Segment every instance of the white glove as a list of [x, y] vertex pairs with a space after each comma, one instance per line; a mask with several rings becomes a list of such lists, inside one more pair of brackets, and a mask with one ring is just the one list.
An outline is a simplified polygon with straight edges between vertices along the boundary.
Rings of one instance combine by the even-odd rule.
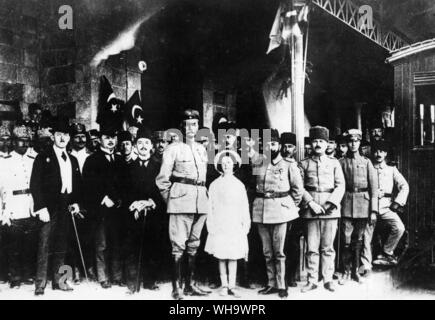
[[85, 217], [80, 213], [80, 208], [78, 204], [76, 202], [68, 207], [68, 209], [72, 216], [75, 216], [82, 219]]
[[9, 212], [4, 211], [0, 218], [0, 221], [2, 225], [10, 226], [11, 224], [11, 213]]
[[45, 223], [49, 222], [50, 220], [50, 216], [48, 211], [47, 208], [42, 208], [44, 209], [41, 209], [36, 212], [35, 211], [35, 215], [38, 215], [40, 220]]
[[150, 198], [151, 199], [148, 199], [149, 204], [150, 202], [150, 208], [154, 210], [156, 207], [156, 205], [154, 201], [152, 201], [154, 200]]
[[107, 208], [111, 208], [114, 207], [115, 203], [107, 196], [105, 196], [102, 201], [101, 204], [101, 205], [105, 205]]
[[313, 212], [317, 215], [325, 214], [325, 209], [314, 201], [311, 201], [309, 204], [309, 206]]

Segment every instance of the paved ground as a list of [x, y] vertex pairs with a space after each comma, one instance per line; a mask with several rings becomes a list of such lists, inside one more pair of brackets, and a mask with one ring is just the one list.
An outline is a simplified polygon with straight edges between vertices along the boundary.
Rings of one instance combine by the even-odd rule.
[[[388, 272], [379, 272], [374, 274], [363, 284], [358, 284], [352, 281], [344, 286], [336, 286], [337, 290], [333, 293], [326, 291], [321, 284], [318, 289], [307, 293], [301, 293], [300, 290], [304, 283], [299, 283], [298, 288], [289, 288], [289, 300], [320, 299], [326, 299], [363, 300], [372, 299], [379, 300], [392, 299], [396, 300], [405, 299], [435, 299], [435, 291], [403, 289], [398, 289], [393, 286], [392, 280]], [[23, 286], [19, 289], [11, 289], [5, 284], [0, 284], [0, 300], [39, 299], [37, 300], [66, 299], [106, 300], [109, 299], [124, 300], [128, 299], [135, 300], [159, 300], [170, 299], [171, 287], [170, 283], [160, 283], [160, 291], [151, 291], [142, 289], [141, 292], [132, 296], [126, 294], [126, 288], [116, 287], [105, 290], [95, 283], [83, 283], [74, 287], [74, 292], [68, 292], [54, 291], [47, 287], [44, 297], [35, 297], [33, 294], [34, 286]], [[258, 289], [247, 289], [239, 288], [243, 299], [249, 300], [274, 299], [279, 299], [277, 295], [267, 296], [257, 295]], [[218, 295], [217, 290], [213, 290], [213, 292], [207, 299], [224, 300], [238, 300], [231, 297], [222, 297]], [[191, 300], [193, 297], [186, 297], [186, 300]]]

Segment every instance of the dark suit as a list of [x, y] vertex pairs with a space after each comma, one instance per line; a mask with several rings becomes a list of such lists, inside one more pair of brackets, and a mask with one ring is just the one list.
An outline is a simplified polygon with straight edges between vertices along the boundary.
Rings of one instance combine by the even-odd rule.
[[52, 253], [52, 267], [54, 284], [58, 283], [60, 275], [56, 272], [65, 262], [65, 257], [69, 241], [72, 222], [70, 213], [68, 211], [68, 205], [81, 202], [81, 177], [78, 162], [75, 157], [68, 155], [71, 164], [72, 186], [72, 192], [69, 194], [62, 194], [62, 181], [59, 162], [53, 148], [50, 148], [37, 156], [33, 165], [32, 173], [30, 183], [30, 187], [34, 202], [34, 212], [47, 207], [50, 217], [50, 221], [42, 225], [39, 236], [37, 266], [36, 283], [36, 287], [46, 288], [49, 258], [49, 254]]
[[127, 282], [129, 289], [134, 291], [138, 274], [138, 265], [139, 251], [142, 244], [143, 248], [142, 255], [142, 260], [145, 271], [143, 277], [146, 282], [150, 284], [156, 280], [157, 267], [159, 264], [161, 253], [162, 238], [164, 233], [163, 228], [163, 219], [166, 215], [160, 210], [148, 211], [146, 216], [145, 227], [143, 214], [138, 221], [134, 219], [134, 213], [128, 211], [128, 207], [135, 201], [152, 199], [156, 204], [156, 209], [160, 209], [164, 204], [159, 191], [155, 183], [155, 179], [158, 174], [160, 169], [160, 165], [155, 159], [151, 158], [146, 165], [141, 165], [141, 160], [138, 158], [128, 166], [128, 170], [126, 178], [129, 192], [125, 196], [125, 205], [124, 216], [126, 228], [126, 235], [124, 245], [124, 251], [126, 260]]
[[[113, 155], [113, 161], [108, 160], [105, 153], [100, 149], [86, 159], [83, 169], [83, 177], [85, 192], [84, 196], [89, 216], [91, 216], [95, 229], [95, 258], [98, 281], [100, 282], [109, 281], [109, 268], [110, 268], [112, 281], [121, 281], [122, 275], [122, 270], [120, 256], [120, 217], [121, 211], [119, 208], [123, 186], [122, 171], [122, 158], [117, 155]], [[115, 204], [113, 208], [108, 208], [101, 203], [106, 196], [110, 198]]]

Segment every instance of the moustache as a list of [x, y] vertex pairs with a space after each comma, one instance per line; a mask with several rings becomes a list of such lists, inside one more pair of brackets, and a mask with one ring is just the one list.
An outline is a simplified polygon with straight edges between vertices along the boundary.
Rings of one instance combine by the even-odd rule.
[[317, 147], [316, 145], [315, 150], [320, 150], [322, 148], [318, 146]]

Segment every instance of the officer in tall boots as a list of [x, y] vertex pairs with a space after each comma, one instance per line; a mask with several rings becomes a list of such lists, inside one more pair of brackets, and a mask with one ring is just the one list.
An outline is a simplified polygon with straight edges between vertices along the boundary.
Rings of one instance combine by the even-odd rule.
[[339, 284], [343, 284], [352, 277], [355, 281], [360, 282], [362, 281], [359, 274], [360, 258], [363, 241], [363, 236], [367, 223], [374, 223], [378, 209], [378, 184], [374, 167], [369, 159], [361, 155], [359, 150], [362, 137], [361, 131], [357, 129], [349, 129], [347, 137], [348, 147], [349, 149], [345, 157], [339, 160], [342, 167], [346, 183], [346, 191], [342, 203], [342, 235], [343, 239], [342, 260], [344, 271], [343, 278], [339, 280]]
[[197, 286], [194, 280], [196, 255], [200, 242], [200, 236], [205, 222], [209, 204], [205, 184], [207, 165], [207, 154], [205, 148], [194, 140], [199, 127], [199, 111], [188, 109], [183, 113], [182, 126], [185, 136], [185, 142], [177, 141], [170, 144], [164, 152], [160, 172], [156, 179], [156, 183], [167, 206], [167, 211], [170, 216], [169, 227], [169, 233], [172, 246], [173, 266], [172, 276], [173, 298], [177, 300], [183, 298], [181, 289], [182, 254], [187, 253], [187, 270], [184, 291], [186, 295], [202, 296], [210, 293]]

